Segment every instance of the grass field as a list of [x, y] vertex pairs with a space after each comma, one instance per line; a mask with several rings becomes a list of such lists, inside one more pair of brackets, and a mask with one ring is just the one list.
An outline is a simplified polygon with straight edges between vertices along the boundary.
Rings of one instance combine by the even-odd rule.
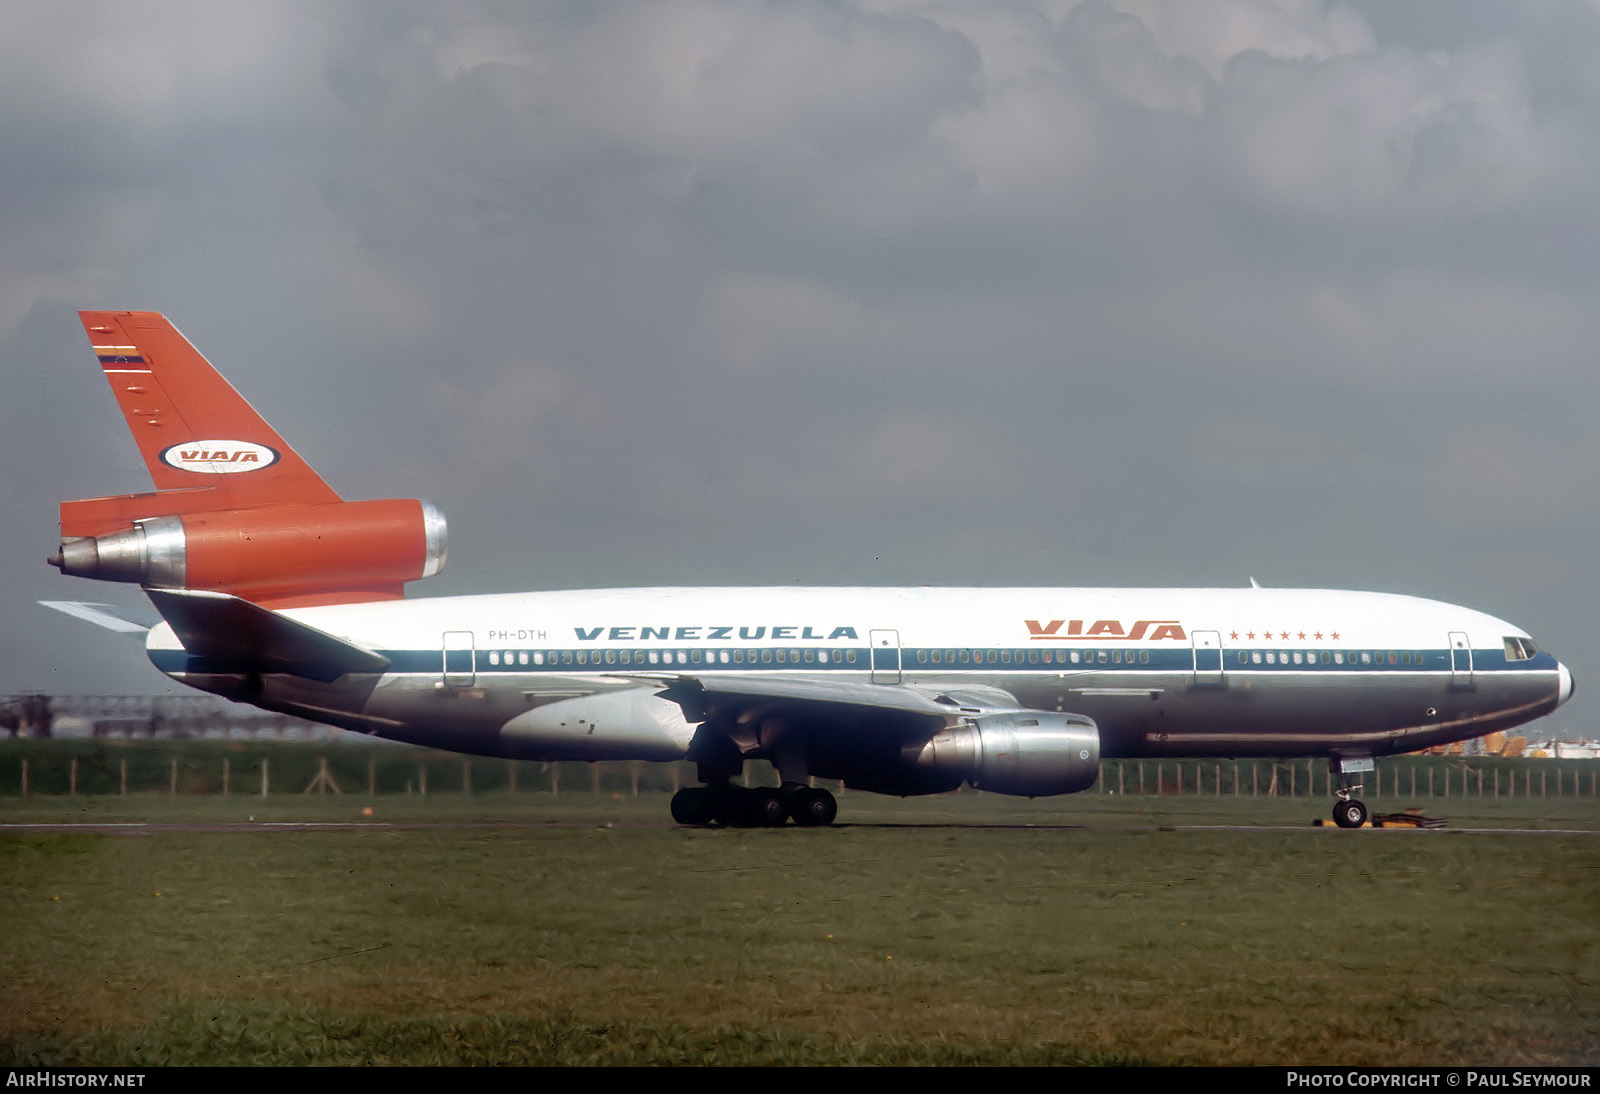
[[[0, 802], [0, 821], [142, 820], [256, 822], [256, 831], [138, 836], [31, 834], [0, 837], [3, 929], [0, 1058], [9, 1064], [492, 1063], [1340, 1063], [1600, 1063], [1600, 837], [1447, 832], [1179, 831], [1182, 824], [1308, 824], [1324, 801], [1080, 797], [1030, 802], [974, 794], [905, 802], [849, 793], [836, 830], [687, 830], [663, 826], [664, 794], [637, 797], [528, 794], [379, 799], [364, 819], [365, 798], [38, 798]], [[1452, 802], [1454, 826], [1600, 828], [1593, 802]], [[266, 820], [506, 820], [522, 827], [266, 833]]]

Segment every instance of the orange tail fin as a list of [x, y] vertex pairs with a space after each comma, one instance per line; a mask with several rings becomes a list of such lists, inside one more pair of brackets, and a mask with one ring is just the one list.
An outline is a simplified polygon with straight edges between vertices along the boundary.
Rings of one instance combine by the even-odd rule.
[[211, 491], [207, 508], [248, 508], [279, 504], [310, 504], [340, 501], [339, 497], [162, 314], [151, 312], [83, 311], [79, 315], [158, 491], [204, 488]]
[[436, 573], [445, 561], [444, 518], [428, 503], [407, 499], [345, 503], [161, 314], [150, 312], [82, 311], [80, 318], [155, 484], [156, 492], [63, 502], [61, 506], [62, 550], [50, 561], [65, 573], [104, 580], [137, 582], [147, 587], [210, 589], [278, 605], [402, 597], [403, 583]]

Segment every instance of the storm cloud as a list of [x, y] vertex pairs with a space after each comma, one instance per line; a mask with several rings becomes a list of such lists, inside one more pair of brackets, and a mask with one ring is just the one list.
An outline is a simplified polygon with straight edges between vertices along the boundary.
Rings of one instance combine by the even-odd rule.
[[[58, 501], [149, 486], [72, 313], [85, 306], [163, 310], [346, 497], [427, 496], [451, 517], [451, 565], [417, 594], [666, 583], [1289, 585], [1368, 588], [1439, 597], [1517, 620], [1586, 677], [1600, 662], [1588, 622], [1600, 609], [1589, 571], [1600, 543], [1595, 345], [1600, 343], [1600, 14], [1588, 3], [1322, 3], [1315, 0], [683, 3], [0, 3], [0, 350], [9, 385], [0, 448], [8, 473], [0, 578], [9, 617], [0, 692], [158, 690], [166, 685], [135, 649], [36, 607], [36, 599], [138, 600], [137, 594], [63, 578], [48, 567]], [[1584, 686], [1559, 726], [1590, 733]]]

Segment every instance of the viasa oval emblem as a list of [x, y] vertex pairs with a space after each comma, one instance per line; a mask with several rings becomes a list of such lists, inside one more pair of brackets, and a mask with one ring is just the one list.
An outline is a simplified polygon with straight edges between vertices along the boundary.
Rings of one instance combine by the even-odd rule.
[[161, 460], [166, 464], [177, 469], [206, 474], [226, 474], [247, 472], [262, 469], [276, 462], [279, 454], [271, 448], [250, 442], [225, 439], [207, 439], [183, 442], [168, 447], [161, 452]]

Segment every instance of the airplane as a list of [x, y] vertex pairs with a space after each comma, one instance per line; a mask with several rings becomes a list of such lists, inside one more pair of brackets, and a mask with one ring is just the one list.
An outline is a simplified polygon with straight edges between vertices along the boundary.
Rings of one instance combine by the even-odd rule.
[[[153, 480], [154, 492], [62, 502], [59, 550], [49, 561], [65, 575], [140, 585], [164, 621], [146, 633], [148, 658], [173, 680], [226, 698], [383, 738], [471, 754], [534, 760], [693, 761], [700, 784], [677, 791], [669, 810], [681, 825], [822, 826], [835, 822], [838, 802], [816, 778], [893, 796], [939, 793], [964, 786], [1027, 798], [1082, 792], [1096, 783], [1102, 758], [1325, 756], [1337, 787], [1332, 819], [1342, 828], [1362, 827], [1369, 812], [1356, 795], [1377, 758], [1512, 728], [1552, 712], [1574, 694], [1570, 670], [1513, 624], [1467, 608], [1408, 596], [1370, 592], [1250, 588], [650, 588], [573, 590], [405, 599], [405, 584], [437, 574], [446, 562], [446, 520], [432, 503], [413, 499], [347, 501], [334, 491], [159, 312], [91, 310], [79, 316]], [[751, 789], [732, 782], [754, 758], [771, 762], [782, 785]], [[104, 615], [96, 606], [47, 602], [89, 620]]]

